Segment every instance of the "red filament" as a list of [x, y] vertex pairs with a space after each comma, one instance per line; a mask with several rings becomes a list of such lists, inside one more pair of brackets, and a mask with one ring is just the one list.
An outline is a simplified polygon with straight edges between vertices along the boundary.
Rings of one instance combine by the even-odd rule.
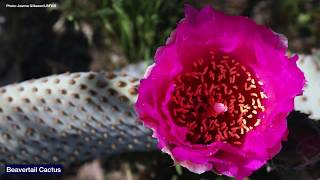
[[[252, 129], [259, 125], [261, 120], [260, 113], [266, 110], [263, 105], [264, 101], [267, 97], [262, 88], [263, 83], [257, 79], [250, 69], [239, 62], [224, 54], [211, 51], [209, 55], [194, 62], [190, 71], [178, 74], [174, 80], [175, 87], [168, 105], [172, 117], [176, 125], [187, 128], [187, 140], [195, 144], [209, 144], [215, 141], [220, 141], [238, 145], [242, 144], [243, 136]], [[216, 111], [217, 106], [219, 108], [227, 107], [224, 111]]]

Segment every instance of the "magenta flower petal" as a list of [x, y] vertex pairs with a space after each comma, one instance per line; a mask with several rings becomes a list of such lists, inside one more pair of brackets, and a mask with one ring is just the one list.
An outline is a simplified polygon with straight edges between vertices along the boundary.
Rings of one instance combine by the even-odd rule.
[[178, 25], [165, 45], [159, 48], [155, 56], [155, 63], [147, 71], [139, 87], [139, 95], [136, 105], [136, 109], [141, 120], [154, 131], [154, 135], [158, 140], [160, 149], [170, 155], [175, 162], [196, 173], [201, 173], [212, 170], [218, 173], [242, 179], [248, 176], [255, 170], [262, 166], [279, 152], [281, 148], [281, 142], [286, 139], [287, 131], [286, 117], [293, 108], [294, 97], [301, 94], [305, 81], [303, 73], [298, 69], [296, 64], [297, 56], [290, 57], [286, 54], [287, 48], [287, 42], [286, 38], [261, 25], [256, 24], [248, 18], [236, 16], [229, 16], [214, 10], [208, 5], [199, 11], [190, 6], [185, 7], [185, 17]]

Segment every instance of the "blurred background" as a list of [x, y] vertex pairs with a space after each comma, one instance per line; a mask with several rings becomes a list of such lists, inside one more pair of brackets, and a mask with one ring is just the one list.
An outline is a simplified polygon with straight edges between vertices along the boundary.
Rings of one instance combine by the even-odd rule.
[[[42, 4], [47, 3], [57, 3], [57, 8], [6, 8], [5, 4], [14, 2], [2, 0], [0, 4], [0, 86], [7, 84], [28, 79], [66, 72], [113, 70], [120, 69], [128, 65], [140, 63], [142, 69], [151, 63], [156, 48], [163, 44], [170, 33], [175, 27], [177, 22], [183, 17], [183, 6], [187, 3], [199, 8], [210, 3], [214, 8], [229, 14], [248, 16], [259, 24], [267, 25], [275, 31], [289, 37], [289, 51], [301, 54], [312, 54], [320, 48], [320, 0], [192, 0], [188, 1], [178, 0], [56, 0], [45, 1], [25, 0], [16, 1], [21, 4], [26, 3]], [[249, 179], [320, 179], [320, 126], [319, 121], [310, 120], [307, 115], [294, 112], [288, 117], [290, 129], [300, 129], [289, 135], [289, 141], [285, 143], [282, 152], [265, 167], [253, 174]], [[71, 167], [68, 174], [59, 178], [66, 179], [125, 179], [129, 180], [142, 179], [167, 179], [171, 180], [188, 179], [229, 179], [217, 176], [212, 173], [206, 173], [202, 175], [195, 175], [180, 167], [175, 167], [168, 156], [157, 152], [150, 153], [132, 153], [100, 160], [90, 164], [79, 171], [79, 167]]]

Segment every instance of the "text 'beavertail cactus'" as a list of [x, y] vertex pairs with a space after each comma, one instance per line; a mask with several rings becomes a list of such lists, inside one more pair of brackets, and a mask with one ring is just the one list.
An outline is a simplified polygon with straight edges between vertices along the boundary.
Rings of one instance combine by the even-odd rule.
[[154, 135], [159, 141], [158, 146], [165, 152], [171, 155], [175, 162], [197, 173], [213, 170], [221, 174], [241, 179], [249, 175], [255, 170], [259, 168], [280, 151], [281, 141], [286, 139], [287, 131], [286, 116], [293, 108], [293, 101], [295, 96], [301, 94], [305, 82], [303, 73], [298, 69], [296, 64], [297, 56], [290, 57], [286, 56], [287, 44], [285, 37], [274, 33], [270, 29], [256, 24], [248, 18], [236, 16], [228, 16], [214, 10], [208, 6], [199, 11], [187, 5], [185, 11], [186, 16], [178, 25], [176, 30], [171, 36], [165, 46], [158, 49], [155, 58], [155, 63], [147, 72], [145, 78], [141, 81], [136, 109], [143, 122], [154, 131]]

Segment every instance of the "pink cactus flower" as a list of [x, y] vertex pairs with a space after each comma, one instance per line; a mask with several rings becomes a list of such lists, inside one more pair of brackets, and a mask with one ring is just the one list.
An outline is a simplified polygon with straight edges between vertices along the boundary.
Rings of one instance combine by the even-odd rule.
[[181, 165], [196, 173], [202, 173], [206, 171], [212, 171], [239, 179], [243, 179], [262, 166], [279, 152], [281, 148], [281, 141], [285, 140], [288, 132], [287, 128], [286, 117], [293, 108], [295, 96], [301, 94], [305, 81], [303, 73], [296, 66], [297, 56], [287, 57], [287, 42], [286, 38], [263, 26], [259, 25], [245, 17], [226, 15], [207, 6], [199, 11], [190, 6], [185, 6], [185, 18], [179, 23], [166, 44], [158, 49], [155, 56], [155, 62], [141, 81], [136, 108], [138, 115], [145, 125], [153, 130], [154, 137], [158, 139], [158, 147], [164, 152], [168, 153], [176, 163]]

